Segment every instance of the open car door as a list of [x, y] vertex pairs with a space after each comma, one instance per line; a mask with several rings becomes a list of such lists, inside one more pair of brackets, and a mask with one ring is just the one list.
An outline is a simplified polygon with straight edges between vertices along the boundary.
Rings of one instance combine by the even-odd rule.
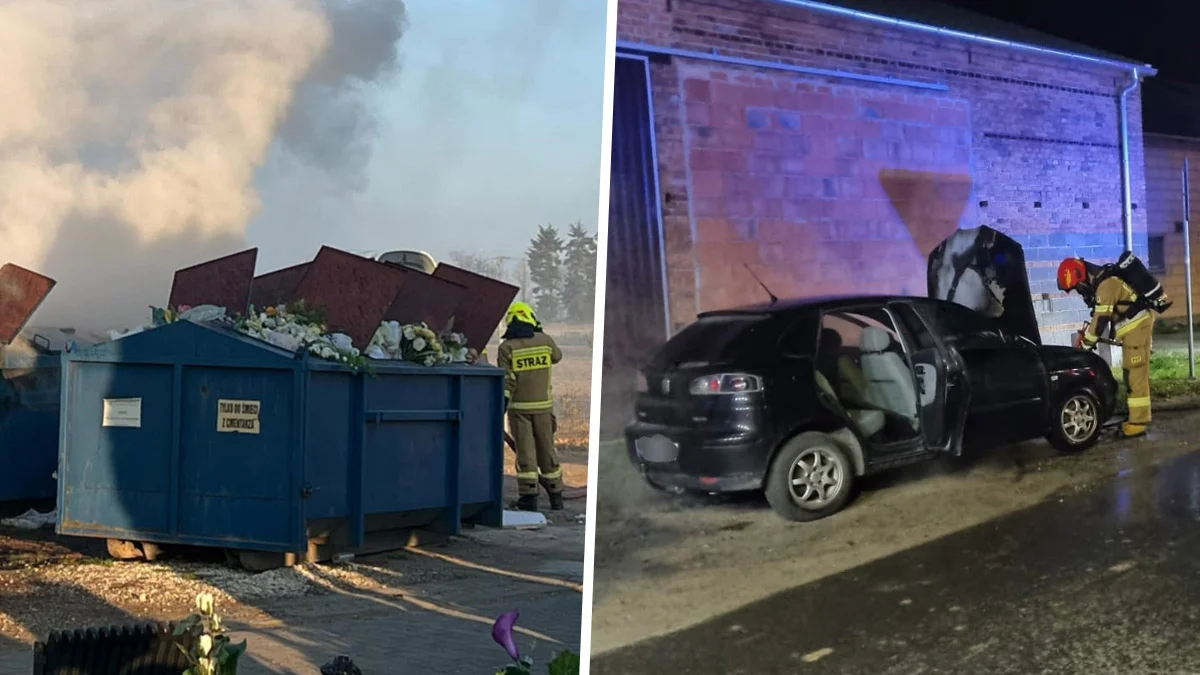
[[0, 346], [10, 344], [18, 337], [33, 313], [37, 310], [56, 284], [55, 280], [9, 263], [0, 267]]
[[1005, 332], [1022, 336], [1040, 346], [1041, 341], [1031, 296], [1023, 250], [1020, 244], [1011, 238], [989, 227], [983, 226], [977, 228], [958, 230], [933, 250], [928, 259], [928, 294], [931, 298], [950, 301], [965, 306], [997, 320]]

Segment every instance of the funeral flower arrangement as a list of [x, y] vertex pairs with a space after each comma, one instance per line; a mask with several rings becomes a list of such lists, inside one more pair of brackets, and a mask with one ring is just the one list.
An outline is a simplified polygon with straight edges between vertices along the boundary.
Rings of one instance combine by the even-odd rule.
[[152, 324], [125, 331], [111, 331], [110, 338], [120, 339], [153, 327], [184, 320], [223, 323], [246, 335], [259, 339], [291, 352], [302, 350], [320, 358], [345, 364], [355, 370], [369, 370], [371, 360], [400, 360], [430, 366], [452, 363], [474, 363], [475, 355], [468, 349], [465, 335], [447, 330], [438, 335], [424, 323], [402, 324], [395, 321], [382, 322], [364, 351], [356, 348], [351, 337], [342, 333], [328, 333], [328, 323], [325, 313], [319, 309], [309, 307], [302, 300], [259, 309], [251, 306], [246, 316], [228, 317], [224, 308], [206, 305], [196, 307], [152, 308]]
[[372, 338], [365, 353], [372, 359], [403, 360], [430, 366], [447, 363], [463, 363], [468, 361], [468, 355], [465, 336], [460, 333], [446, 332], [441, 335], [437, 334], [424, 323], [407, 324], [391, 321], [382, 323]]
[[341, 333], [328, 334], [324, 313], [319, 310], [310, 308], [302, 301], [266, 308], [260, 311], [252, 306], [248, 314], [235, 322], [236, 330], [289, 351], [296, 351], [302, 348], [315, 356], [347, 365], [356, 370], [368, 368], [367, 360], [353, 344], [350, 337]]

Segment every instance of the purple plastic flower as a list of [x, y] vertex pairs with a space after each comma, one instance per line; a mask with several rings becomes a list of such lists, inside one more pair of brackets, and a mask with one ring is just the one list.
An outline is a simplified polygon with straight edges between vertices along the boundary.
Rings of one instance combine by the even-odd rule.
[[520, 654], [518, 649], [514, 640], [513, 629], [519, 616], [519, 611], [515, 610], [511, 610], [498, 617], [493, 626], [492, 632], [492, 636], [495, 642], [504, 648], [509, 657], [515, 662], [520, 662]]

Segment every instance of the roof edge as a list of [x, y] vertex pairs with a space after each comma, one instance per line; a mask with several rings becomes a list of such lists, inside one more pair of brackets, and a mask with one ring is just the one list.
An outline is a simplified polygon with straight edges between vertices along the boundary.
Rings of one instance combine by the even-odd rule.
[[1143, 136], [1149, 136], [1169, 140], [1185, 142], [1200, 143], [1200, 136], [1190, 136], [1186, 135], [1161, 132], [1143, 131]]
[[886, 16], [812, 0], [766, 0], [775, 4], [805, 8], [815, 11], [843, 17], [849, 17], [895, 27], [904, 28], [987, 44], [1051, 56], [1059, 57], [1127, 70], [1136, 69], [1138, 73], [1148, 77], [1156, 76], [1158, 72], [1152, 65], [1130, 60], [1111, 59], [1021, 42], [1012, 41], [940, 26]]

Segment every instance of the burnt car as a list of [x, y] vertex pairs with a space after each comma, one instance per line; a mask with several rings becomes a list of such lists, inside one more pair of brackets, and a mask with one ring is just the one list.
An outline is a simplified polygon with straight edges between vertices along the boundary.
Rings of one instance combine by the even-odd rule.
[[1067, 347], [1041, 344], [1019, 245], [991, 229], [961, 230], [936, 250], [929, 263], [930, 297], [868, 296], [808, 298], [706, 313], [663, 345], [643, 368], [633, 422], [625, 429], [628, 453], [651, 485], [669, 491], [729, 492], [763, 490], [774, 511], [791, 520], [808, 521], [831, 515], [847, 504], [857, 478], [904, 465], [1044, 437], [1062, 453], [1080, 453], [1094, 444], [1115, 407], [1118, 388], [1110, 366], [1096, 354]]

